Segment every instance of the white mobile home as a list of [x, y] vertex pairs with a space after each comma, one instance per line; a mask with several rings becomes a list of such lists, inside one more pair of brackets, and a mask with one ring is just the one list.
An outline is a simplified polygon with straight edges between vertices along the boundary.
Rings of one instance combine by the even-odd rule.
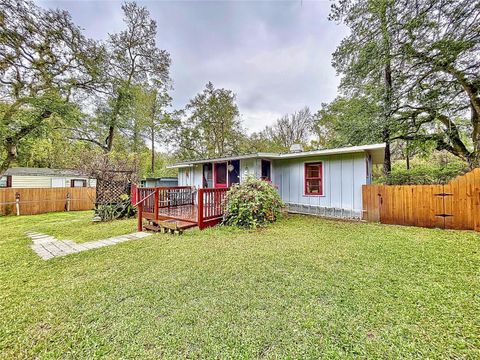
[[262, 153], [182, 162], [171, 167], [178, 168], [178, 185], [200, 188], [226, 188], [235, 183], [241, 182], [244, 177], [250, 174], [271, 182], [276, 186], [289, 211], [335, 217], [360, 218], [362, 210], [362, 185], [372, 183], [372, 166], [383, 162], [385, 144], [369, 145], [310, 151], [296, 151], [288, 153]]
[[67, 187], [96, 187], [96, 179], [90, 177], [76, 170], [62, 169], [38, 168], [19, 167], [15, 168], [9, 168], [0, 179], [0, 188], [44, 188]]

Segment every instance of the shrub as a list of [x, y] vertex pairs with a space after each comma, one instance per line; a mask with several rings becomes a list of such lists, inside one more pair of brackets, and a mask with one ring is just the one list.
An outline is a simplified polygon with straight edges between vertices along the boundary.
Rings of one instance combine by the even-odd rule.
[[136, 210], [131, 203], [130, 197], [126, 194], [122, 194], [120, 198], [120, 202], [112, 204], [102, 204], [97, 207], [94, 212], [94, 221], [109, 221], [117, 219], [134, 217], [136, 214]]
[[226, 197], [227, 207], [225, 215], [224, 224], [246, 228], [255, 228], [277, 220], [284, 205], [277, 191], [273, 185], [266, 181], [254, 178], [253, 176], [248, 176], [242, 183], [233, 185], [228, 192]]
[[468, 171], [468, 167], [466, 163], [454, 158], [449, 158], [448, 161], [440, 161], [433, 157], [429, 159], [413, 159], [411, 162], [411, 167], [408, 171], [405, 165], [405, 161], [397, 161], [393, 164], [391, 173], [389, 177], [378, 174], [375, 178], [375, 183], [384, 183], [392, 185], [434, 184], [442, 184], [447, 183], [456, 177], [463, 174]]

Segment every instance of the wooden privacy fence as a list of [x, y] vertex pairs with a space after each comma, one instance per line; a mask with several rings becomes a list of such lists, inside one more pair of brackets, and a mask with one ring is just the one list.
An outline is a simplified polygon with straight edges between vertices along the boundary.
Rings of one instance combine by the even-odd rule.
[[14, 214], [27, 215], [38, 214], [50, 212], [89, 210], [94, 208], [96, 188], [7, 188], [5, 189], [0, 189], [0, 215], [7, 215]]
[[369, 221], [378, 221], [385, 224], [393, 224], [435, 228], [473, 230], [480, 231], [480, 168], [474, 170], [443, 185], [363, 185], [363, 219]]

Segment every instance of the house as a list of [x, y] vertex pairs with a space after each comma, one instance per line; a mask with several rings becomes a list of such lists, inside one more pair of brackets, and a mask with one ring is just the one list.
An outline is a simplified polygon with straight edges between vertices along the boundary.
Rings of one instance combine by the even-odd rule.
[[188, 161], [176, 164], [169, 168], [178, 168], [178, 185], [199, 188], [227, 188], [236, 183], [241, 183], [244, 178], [250, 174], [273, 183], [276, 187], [288, 210], [294, 212], [344, 218], [361, 218], [362, 212], [362, 185], [372, 183], [372, 165], [383, 163], [385, 144], [368, 145], [309, 151], [303, 151], [297, 146], [292, 148], [290, 153], [258, 153], [254, 154]]
[[149, 177], [144, 179], [140, 180], [140, 186], [143, 187], [167, 187], [176, 186], [178, 185], [178, 181], [177, 177]]
[[96, 179], [90, 177], [77, 170], [60, 169], [40, 168], [18, 167], [16, 168], [9, 168], [0, 179], [0, 188], [45, 188], [68, 187], [96, 187]]

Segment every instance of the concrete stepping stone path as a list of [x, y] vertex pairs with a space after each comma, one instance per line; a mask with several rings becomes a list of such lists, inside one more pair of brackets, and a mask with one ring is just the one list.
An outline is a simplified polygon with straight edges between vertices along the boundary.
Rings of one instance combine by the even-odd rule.
[[88, 250], [116, 244], [123, 242], [142, 238], [151, 235], [150, 233], [140, 232], [99, 240], [82, 243], [77, 243], [70, 240], [59, 240], [52, 236], [45, 234], [30, 231], [25, 234], [32, 239], [33, 243], [30, 247], [34, 250], [34, 252], [44, 260], [48, 260], [55, 257], [63, 256]]

